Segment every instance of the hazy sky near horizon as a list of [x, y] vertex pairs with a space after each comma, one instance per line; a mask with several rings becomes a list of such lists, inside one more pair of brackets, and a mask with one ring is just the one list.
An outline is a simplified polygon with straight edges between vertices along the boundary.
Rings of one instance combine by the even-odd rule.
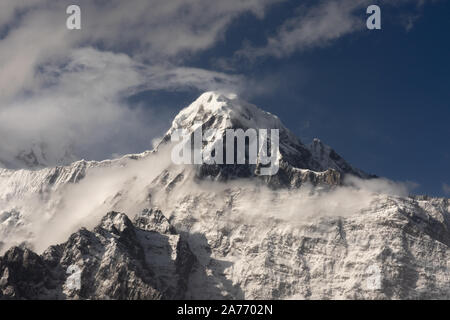
[[[3, 0], [0, 4], [0, 132], [5, 141], [0, 145], [0, 163], [13, 161], [18, 152], [44, 144], [50, 159], [58, 161], [68, 149], [79, 157], [98, 160], [121, 154], [144, 151], [151, 148], [151, 141], [169, 128], [172, 117], [205, 90], [233, 91], [263, 109], [275, 114], [307, 144], [317, 136], [356, 167], [395, 180], [416, 182], [419, 186], [415, 192], [450, 196], [450, 61], [450, 2], [445, 0], [397, 0], [383, 1], [325, 0], [321, 1], [255, 0], [212, 1], [208, 0], [140, 0], [120, 1], [84, 0], [70, 1], [31, 0]], [[70, 3], [81, 6], [82, 30], [69, 31], [66, 27], [66, 8]], [[381, 7], [382, 30], [366, 29], [366, 8], [373, 3]]]

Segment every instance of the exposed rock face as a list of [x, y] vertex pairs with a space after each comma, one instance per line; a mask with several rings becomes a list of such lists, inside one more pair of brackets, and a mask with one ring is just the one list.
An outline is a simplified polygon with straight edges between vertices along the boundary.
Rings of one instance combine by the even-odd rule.
[[[255, 224], [234, 224], [222, 218], [216, 218], [201, 227], [215, 261], [207, 261], [207, 267], [215, 278], [215, 283], [228, 283], [224, 290], [234, 298], [259, 299], [450, 299], [450, 251], [448, 243], [450, 221], [448, 203], [441, 201], [431, 203], [385, 199], [369, 211], [353, 217], [328, 217], [299, 225], [278, 221], [264, 220]], [[198, 240], [194, 237], [188, 240], [195, 255], [202, 256], [202, 249], [193, 244]], [[213, 296], [213, 292], [206, 289], [195, 297], [207, 298]], [[433, 210], [426, 213], [421, 209], [424, 205]], [[204, 287], [209, 289], [214, 282], [210, 280]], [[186, 221], [180, 220], [177, 225], [186, 226]]]
[[[0, 298], [7, 299], [244, 299], [450, 299], [450, 227], [449, 204], [447, 200], [406, 200], [386, 198], [373, 207], [371, 211], [347, 218], [323, 218], [310, 223], [295, 225], [280, 221], [267, 219], [255, 224], [246, 223], [234, 224], [221, 214], [207, 217], [201, 225], [202, 233], [197, 232], [192, 222], [193, 216], [183, 215], [174, 218], [174, 225], [158, 210], [146, 210], [136, 217], [134, 224], [123, 214], [110, 212], [92, 232], [83, 229], [72, 235], [66, 243], [51, 247], [40, 256], [27, 249], [16, 247], [9, 250], [0, 261]], [[69, 286], [67, 270], [72, 266], [80, 268], [80, 290]]]
[[362, 178], [375, 178], [376, 176], [368, 174], [357, 168], [355, 168], [347, 162], [334, 150], [330, 147], [326, 145], [316, 138], [308, 147], [311, 152], [313, 159], [320, 163], [321, 167], [324, 168], [334, 169], [335, 170], [342, 173], [349, 173], [355, 176]]
[[[184, 235], [192, 251], [209, 277], [191, 275], [188, 296], [195, 298], [299, 299], [450, 299], [450, 201], [446, 199], [396, 197], [384, 195], [375, 196], [358, 210], [353, 210], [350, 205], [326, 216], [320, 213], [320, 202], [335, 198], [319, 198], [318, 202], [309, 203], [303, 198], [298, 202], [292, 202], [292, 197], [297, 191], [265, 193], [264, 189], [228, 185], [227, 189], [220, 190], [216, 187], [210, 191], [208, 186], [200, 190], [191, 190], [186, 194], [181, 193], [183, 186], [167, 188], [175, 178], [169, 175], [161, 189], [173, 203], [164, 209], [171, 218], [171, 224]], [[159, 202], [155, 193], [155, 205], [161, 206], [166, 200]], [[359, 202], [356, 198], [349, 197], [348, 201]], [[324, 207], [329, 211], [333, 204]]]
[[[137, 219], [136, 226], [123, 214], [112, 212], [107, 214], [93, 231], [83, 229], [72, 235], [66, 243], [51, 247], [40, 256], [27, 249], [16, 247], [9, 250], [0, 261], [0, 298], [7, 299], [166, 299], [183, 298], [186, 290], [188, 275], [196, 261], [188, 246], [173, 229], [160, 211], [144, 211]], [[79, 270], [80, 287], [72, 285], [68, 279], [71, 275], [70, 270]]]

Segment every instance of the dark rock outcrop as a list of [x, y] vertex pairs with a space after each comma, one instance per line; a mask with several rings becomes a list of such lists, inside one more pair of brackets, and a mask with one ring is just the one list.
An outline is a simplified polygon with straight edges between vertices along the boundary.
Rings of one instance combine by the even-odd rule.
[[0, 299], [176, 299], [182, 299], [186, 290], [188, 276], [195, 260], [187, 244], [181, 238], [159, 210], [145, 210], [133, 224], [125, 214], [114, 212], [108, 213], [93, 231], [82, 229], [71, 236], [67, 242], [48, 248], [41, 256], [28, 249], [16, 247], [9, 249], [0, 261]]

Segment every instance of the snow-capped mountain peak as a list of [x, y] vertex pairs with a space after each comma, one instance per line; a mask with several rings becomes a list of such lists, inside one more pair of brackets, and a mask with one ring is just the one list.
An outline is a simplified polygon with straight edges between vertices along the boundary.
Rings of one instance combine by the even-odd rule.
[[[305, 145], [301, 141], [293, 132], [286, 128], [278, 117], [257, 107], [240, 98], [235, 94], [224, 94], [217, 92], [205, 92], [189, 106], [179, 112], [161, 143], [166, 143], [170, 141], [172, 136], [176, 130], [183, 129], [190, 135], [201, 126], [203, 131], [213, 130], [211, 134], [205, 139], [203, 149], [212, 150], [218, 139], [225, 140], [225, 130], [230, 129], [253, 129], [257, 130], [264, 129], [279, 129], [279, 147], [281, 170], [277, 177], [267, 178], [276, 185], [289, 186], [299, 186], [304, 180], [304, 170], [308, 171], [308, 177], [318, 177], [317, 173], [329, 171], [326, 175], [334, 175], [351, 174], [363, 177], [370, 177], [360, 170], [354, 168], [339, 157], [339, 161], [326, 158], [337, 154], [331, 149], [325, 152], [321, 158], [316, 155], [320, 153], [313, 154], [312, 149]], [[255, 168], [251, 167], [232, 168], [227, 165], [216, 166], [204, 165], [200, 170], [214, 177], [227, 178], [234, 176], [250, 176], [254, 174]], [[328, 180], [337, 182], [341, 180], [333, 178]], [[314, 181], [320, 181], [324, 179], [314, 179]]]
[[235, 94], [224, 94], [217, 92], [212, 91], [201, 94], [191, 105], [180, 111], [175, 118], [169, 131], [170, 132], [176, 129], [186, 129], [190, 131], [197, 128], [196, 123], [207, 124], [208, 128], [214, 128], [218, 130], [223, 130], [238, 127], [244, 129], [250, 128], [259, 129], [266, 129], [270, 128], [287, 130], [281, 123], [278, 117], [270, 113], [266, 112], [251, 104], [241, 99]]

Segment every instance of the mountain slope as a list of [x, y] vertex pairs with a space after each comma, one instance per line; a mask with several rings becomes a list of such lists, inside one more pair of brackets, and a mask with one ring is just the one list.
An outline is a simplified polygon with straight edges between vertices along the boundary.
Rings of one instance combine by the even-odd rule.
[[[159, 210], [145, 211], [136, 218], [134, 224], [123, 214], [109, 213], [92, 232], [83, 229], [72, 235], [66, 243], [51, 247], [39, 256], [27, 249], [11, 248], [0, 261], [0, 298], [54, 299], [230, 299], [450, 299], [450, 275], [448, 263], [450, 259], [449, 204], [446, 200], [405, 200], [384, 198], [368, 212], [352, 217], [333, 217], [295, 226], [287, 222], [265, 220], [255, 225], [244, 223], [230, 223], [237, 217], [210, 216], [208, 222], [204, 221], [200, 233], [191, 227], [191, 217], [178, 215], [172, 225]], [[67, 270], [74, 265], [79, 266], [81, 285], [79, 289], [68, 286]], [[424, 206], [431, 213], [424, 213]]]
[[[378, 192], [388, 188], [383, 180], [374, 178], [349, 164], [333, 150], [317, 140], [307, 147], [274, 116], [235, 97], [208, 91], [180, 113], [155, 151], [99, 162], [79, 161], [68, 166], [31, 171], [0, 169], [0, 251], [7, 253], [0, 260], [0, 291], [4, 298], [115, 299], [209, 299], [213, 298], [278, 299], [302, 298], [309, 299], [348, 299], [449, 298], [450, 224], [450, 200], [407, 196], [406, 192]], [[280, 171], [274, 176], [261, 177], [252, 165], [176, 165], [171, 162], [169, 142], [174, 131], [181, 128], [193, 133], [199, 127], [216, 130], [203, 145], [207, 149], [224, 136], [225, 129], [280, 129]], [[75, 264], [82, 274], [81, 291], [70, 291], [67, 287], [67, 269]], [[105, 212], [123, 212], [129, 215], [111, 213], [104, 217]], [[346, 183], [348, 176], [353, 176], [351, 185]]]

